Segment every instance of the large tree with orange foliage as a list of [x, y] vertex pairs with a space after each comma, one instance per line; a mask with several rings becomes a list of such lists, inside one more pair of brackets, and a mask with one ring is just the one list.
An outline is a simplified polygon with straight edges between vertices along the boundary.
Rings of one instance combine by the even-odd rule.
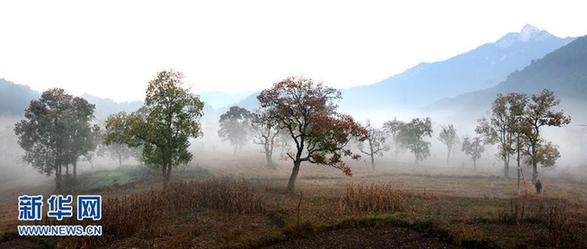
[[263, 111], [278, 124], [279, 128], [287, 131], [293, 140], [295, 149], [286, 154], [293, 162], [293, 168], [288, 184], [288, 190], [293, 191], [295, 187], [295, 182], [302, 162], [331, 166], [340, 170], [347, 175], [351, 175], [351, 170], [343, 160], [344, 156], [356, 159], [360, 157], [346, 147], [352, 137], [357, 137], [362, 141], [366, 136], [368, 132], [350, 117], [336, 112], [337, 107], [332, 101], [341, 98], [341, 94], [339, 90], [325, 86], [310, 79], [301, 77], [290, 77], [274, 84], [270, 89], [263, 90], [258, 96]]

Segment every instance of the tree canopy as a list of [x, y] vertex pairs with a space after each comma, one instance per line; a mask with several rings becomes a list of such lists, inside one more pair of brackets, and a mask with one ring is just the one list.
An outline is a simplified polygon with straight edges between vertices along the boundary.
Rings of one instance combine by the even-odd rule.
[[464, 138], [461, 151], [462, 150], [466, 155], [470, 156], [473, 161], [474, 166], [476, 169], [476, 163], [477, 161], [485, 150], [483, 141], [481, 137], [477, 136], [472, 138], [466, 137]]
[[224, 141], [228, 140], [234, 148], [234, 153], [238, 152], [246, 143], [251, 134], [251, 122], [254, 115], [249, 111], [247, 109], [236, 106], [232, 106], [229, 110], [220, 116], [219, 122], [220, 128], [218, 134]]
[[262, 111], [266, 111], [269, 118], [275, 121], [280, 129], [285, 129], [293, 140], [295, 147], [294, 151], [290, 151], [286, 154], [293, 162], [293, 168], [288, 184], [288, 188], [291, 192], [295, 187], [295, 182], [301, 163], [306, 162], [338, 168], [347, 175], [351, 175], [351, 170], [343, 160], [343, 155], [356, 159], [360, 157], [345, 146], [354, 137], [358, 137], [362, 140], [366, 137], [367, 131], [356, 122], [352, 117], [336, 112], [337, 107], [333, 101], [342, 97], [340, 91], [315, 82], [311, 79], [300, 77], [290, 77], [274, 84], [270, 89], [263, 90], [258, 96]]
[[61, 187], [62, 166], [68, 167], [69, 163], [74, 165], [74, 176], [77, 159], [81, 156], [86, 155], [96, 148], [99, 126], [91, 124], [95, 107], [84, 99], [67, 94], [63, 89], [54, 88], [43, 92], [40, 99], [31, 101], [25, 112], [25, 118], [16, 124], [15, 133], [18, 137], [18, 143], [25, 151], [24, 160], [36, 167], [39, 171], [48, 175], [56, 173], [56, 187], [59, 191]]
[[414, 154], [416, 163], [418, 163], [423, 160], [427, 158], [430, 154], [430, 143], [424, 140], [425, 137], [431, 137], [433, 132], [430, 118], [426, 118], [422, 119], [416, 118], [409, 122], [401, 124], [398, 129], [397, 138], [400, 145], [407, 148]]
[[161, 169], [164, 181], [168, 181], [172, 167], [188, 162], [192, 159], [192, 154], [187, 150], [190, 145], [189, 138], [201, 136], [201, 129], [199, 121], [203, 114], [203, 102], [196, 96], [191, 93], [189, 88], [185, 87], [182, 80], [184, 76], [180, 73], [172, 70], [160, 71], [155, 78], [148, 83], [144, 107], [133, 113], [121, 113], [110, 116], [106, 122], [106, 129], [105, 144], [123, 143], [133, 147], [143, 146], [143, 158], [145, 163]]
[[447, 147], [447, 164], [449, 163], [450, 159], [450, 157], [453, 151], [455, 146], [459, 143], [459, 138], [457, 135], [455, 127], [451, 124], [451, 125], [441, 127], [441, 131], [440, 131], [438, 139]]

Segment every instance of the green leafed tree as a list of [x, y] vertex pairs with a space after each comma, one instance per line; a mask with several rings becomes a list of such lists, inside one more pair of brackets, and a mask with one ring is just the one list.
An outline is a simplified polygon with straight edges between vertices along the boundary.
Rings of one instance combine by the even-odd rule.
[[509, 177], [509, 166], [511, 156], [515, 153], [516, 141], [516, 121], [524, 114], [523, 111], [527, 101], [527, 97], [525, 95], [517, 93], [511, 93], [504, 96], [500, 94], [493, 102], [489, 119], [484, 118], [480, 120], [478, 125], [475, 130], [483, 139], [486, 144], [498, 144], [498, 155], [502, 160], [504, 164], [504, 176]]
[[115, 143], [110, 143], [112, 144], [100, 146], [98, 153], [99, 156], [107, 156], [114, 160], [118, 163], [119, 167], [122, 167], [123, 160], [124, 161], [128, 159], [132, 156], [132, 148], [125, 144]]
[[397, 120], [395, 117], [393, 120], [385, 122], [383, 125], [383, 130], [388, 138], [387, 142], [393, 145], [396, 158], [399, 153], [401, 149], [401, 146], [399, 146], [398, 135], [400, 127], [405, 124], [403, 121]]
[[451, 155], [453, 152], [455, 147], [459, 142], [459, 138], [457, 135], [456, 130], [453, 125], [447, 125], [449, 126], [445, 126], [441, 127], [441, 131], [440, 131], [438, 139], [447, 147], [447, 164], [449, 164], [450, 159]]
[[202, 116], [204, 103], [183, 84], [183, 74], [172, 70], [167, 70], [158, 73], [156, 77], [148, 83], [144, 107], [133, 113], [121, 113], [110, 116], [106, 122], [105, 144], [124, 143], [131, 147], [142, 147], [143, 160], [146, 164], [160, 169], [165, 183], [169, 180], [172, 168], [184, 163], [188, 163], [192, 159], [192, 155], [188, 149], [190, 145], [189, 139], [201, 136], [201, 128], [199, 120]]
[[426, 118], [422, 119], [416, 118], [411, 121], [400, 125], [397, 135], [397, 139], [400, 145], [411, 151], [414, 155], [416, 164], [427, 158], [430, 154], [430, 143], [424, 140], [425, 137], [431, 137], [433, 132], [430, 118]]
[[347, 148], [347, 144], [355, 137], [362, 137], [363, 140], [368, 132], [350, 117], [336, 112], [337, 107], [332, 101], [341, 98], [341, 91], [323, 85], [307, 78], [299, 77], [290, 77], [274, 84], [270, 89], [263, 90], [258, 96], [262, 111], [266, 112], [271, 119], [275, 121], [280, 129], [285, 129], [293, 141], [295, 148], [286, 154], [293, 162], [293, 168], [288, 183], [288, 190], [293, 191], [295, 187], [295, 182], [302, 162], [307, 162], [315, 164], [330, 166], [342, 170], [346, 175], [351, 175], [351, 170], [343, 160], [344, 155], [355, 159], [360, 157]]
[[473, 160], [473, 163], [475, 169], [476, 167], [476, 163], [477, 161], [485, 150], [482, 138], [478, 136], [472, 138], [466, 137], [465, 137], [463, 141], [461, 150]]
[[40, 99], [32, 101], [25, 111], [25, 119], [17, 123], [15, 127], [15, 133], [18, 137], [18, 142], [25, 152], [24, 160], [36, 167], [39, 171], [48, 175], [55, 173], [56, 189], [60, 191], [62, 184], [63, 168], [66, 167], [66, 175], [69, 175], [69, 164], [73, 165], [74, 177], [76, 172], [76, 163], [79, 157], [86, 155], [96, 148], [99, 127], [92, 124], [94, 109], [94, 105], [88, 103], [85, 99], [68, 94], [62, 89], [55, 88], [43, 92]]
[[247, 142], [251, 134], [251, 122], [254, 115], [249, 111], [247, 109], [236, 106], [232, 106], [228, 111], [220, 116], [219, 122], [220, 128], [217, 134], [225, 141], [229, 141], [233, 147], [235, 155]]
[[559, 105], [560, 101], [552, 91], [546, 89], [537, 94], [533, 94], [525, 109], [521, 125], [521, 131], [525, 145], [524, 154], [529, 157], [529, 162], [532, 167], [532, 182], [536, 182], [538, 175], [538, 164], [546, 167], [553, 166], [560, 154], [556, 146], [551, 143], [544, 140], [541, 133], [542, 127], [559, 127], [567, 125], [571, 122], [571, 117], [560, 110], [553, 110]]

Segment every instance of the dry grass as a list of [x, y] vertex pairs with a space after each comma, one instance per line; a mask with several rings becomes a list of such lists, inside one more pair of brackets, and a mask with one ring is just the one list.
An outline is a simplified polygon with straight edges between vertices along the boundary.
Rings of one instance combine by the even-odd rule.
[[[361, 176], [357, 174], [352, 178], [323, 176], [338, 176], [331, 172], [314, 171], [309, 167], [299, 179], [297, 191], [303, 192], [303, 199], [298, 193], [286, 194], [283, 187], [287, 184], [287, 177], [275, 178], [263, 175], [266, 168], [250, 170], [264, 177], [251, 178], [252, 184], [246, 181], [227, 178], [213, 178], [203, 181], [170, 183], [165, 189], [156, 181], [140, 183], [138, 187], [129, 185], [114, 187], [104, 194], [104, 218], [98, 224], [103, 226], [105, 235], [100, 238], [51, 238], [58, 242], [57, 247], [156, 248], [252, 248], [277, 242], [281, 239], [311, 236], [324, 231], [317, 228], [335, 226], [348, 217], [360, 221], [369, 216], [389, 216], [389, 225], [406, 227], [443, 238], [450, 238], [453, 243], [468, 248], [483, 247], [482, 241], [489, 241], [505, 248], [519, 247], [538, 248], [587, 248], [587, 205], [587, 185], [553, 180], [547, 184], [543, 195], [526, 195], [517, 201], [514, 180], [498, 177], [466, 176], [435, 176], [383, 173]], [[377, 222], [356, 222], [357, 227], [377, 225]], [[280, 174], [271, 171], [266, 174], [287, 175], [285, 167]]]
[[387, 184], [372, 184], [368, 185], [360, 184], [348, 184], [345, 195], [341, 197], [338, 208], [341, 213], [358, 213], [362, 212], [375, 213], [384, 213], [401, 211], [405, 211], [407, 208], [406, 199], [406, 195], [400, 191]]
[[[207, 208], [220, 211], [229, 214], [242, 215], [256, 213], [261, 213], [265, 211], [261, 195], [246, 180], [236, 180], [229, 178], [212, 178], [201, 182], [183, 182], [171, 183], [162, 189], [157, 191], [153, 190], [128, 196], [105, 200], [103, 204], [104, 216], [98, 224], [103, 226], [103, 236], [99, 237], [64, 238], [57, 243], [61, 247], [74, 248], [103, 246], [112, 241], [134, 236], [145, 238], [152, 238], [169, 233], [167, 223], [184, 213]], [[198, 231], [192, 231], [187, 237], [197, 237]], [[85, 222], [84, 226], [92, 223]]]

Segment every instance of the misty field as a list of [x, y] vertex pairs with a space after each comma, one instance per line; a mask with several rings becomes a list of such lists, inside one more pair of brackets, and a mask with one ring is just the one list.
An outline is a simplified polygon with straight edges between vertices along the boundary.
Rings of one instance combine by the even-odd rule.
[[[407, 248], [581, 248], [587, 246], [587, 184], [558, 177], [549, 178], [541, 195], [534, 194], [533, 185], [527, 182], [520, 198], [516, 197], [516, 179], [499, 177], [467, 168], [425, 164], [416, 166], [389, 161], [380, 162], [375, 172], [360, 161], [353, 164], [353, 177], [348, 177], [331, 168], [303, 164], [296, 192], [286, 191], [290, 163], [279, 161], [275, 170], [267, 169], [263, 161], [254, 159], [224, 160], [220, 158], [205, 159], [174, 174], [170, 183], [165, 187], [156, 171], [136, 166], [81, 174], [79, 184], [67, 191], [76, 194], [89, 192], [102, 194], [104, 198], [104, 218], [99, 222], [104, 228], [104, 236], [79, 238], [37, 238], [26, 241], [14, 237], [17, 194], [52, 189], [50, 180], [20, 192], [2, 190], [1, 228], [4, 232], [2, 248], [40, 248], [47, 247], [70, 248], [247, 248], [355, 248], [363, 246], [374, 248], [402, 247]], [[448, 176], [451, 170], [460, 171], [462, 176]]]

